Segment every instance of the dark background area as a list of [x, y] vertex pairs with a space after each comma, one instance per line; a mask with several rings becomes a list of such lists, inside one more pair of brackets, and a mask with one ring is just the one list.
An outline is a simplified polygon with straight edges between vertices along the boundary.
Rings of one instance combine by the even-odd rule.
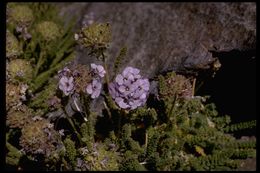
[[[221, 64], [221, 68], [216, 73], [215, 78], [207, 79], [195, 95], [211, 95], [209, 102], [215, 103], [218, 111], [221, 115], [230, 115], [231, 117], [232, 123], [236, 123], [253, 120], [257, 118], [256, 115], [256, 57], [255, 59], [256, 52], [255, 50], [241, 51], [233, 50], [229, 52], [213, 52], [213, 57], [218, 57]], [[235, 133], [236, 136], [241, 136], [250, 135], [248, 136], [256, 135], [256, 129], [249, 129], [247, 130], [242, 130]]]

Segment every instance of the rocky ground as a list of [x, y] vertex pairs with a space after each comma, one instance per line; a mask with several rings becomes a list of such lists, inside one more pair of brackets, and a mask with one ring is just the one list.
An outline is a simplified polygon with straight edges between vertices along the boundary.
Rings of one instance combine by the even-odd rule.
[[[93, 21], [98, 22], [107, 22], [111, 23], [113, 40], [110, 49], [110, 60], [114, 59], [123, 45], [127, 46], [128, 50], [126, 61], [122, 67], [126, 65], [131, 65], [143, 69], [143, 72], [146, 76], [151, 77], [160, 72], [170, 70], [176, 70], [186, 68], [197, 68], [197, 66], [205, 66], [214, 60], [210, 51], [230, 51], [236, 49], [240, 50], [255, 49], [256, 35], [256, 3], [67, 3], [65, 4], [59, 4], [62, 8], [61, 14], [71, 17], [75, 13], [77, 16], [78, 25], [88, 24]], [[94, 60], [85, 54], [83, 50], [79, 50], [79, 57], [80, 61], [87, 63]]]

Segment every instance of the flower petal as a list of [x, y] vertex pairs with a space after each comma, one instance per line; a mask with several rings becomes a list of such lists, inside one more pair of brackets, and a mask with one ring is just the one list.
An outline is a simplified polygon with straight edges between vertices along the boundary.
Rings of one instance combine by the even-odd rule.
[[89, 84], [86, 89], [86, 90], [88, 94], [92, 94], [93, 93], [92, 84]]
[[115, 79], [118, 84], [121, 85], [123, 84], [123, 76], [120, 74], [116, 76], [116, 79]]
[[91, 68], [95, 70], [97, 67], [97, 65], [93, 63], [91, 63]]

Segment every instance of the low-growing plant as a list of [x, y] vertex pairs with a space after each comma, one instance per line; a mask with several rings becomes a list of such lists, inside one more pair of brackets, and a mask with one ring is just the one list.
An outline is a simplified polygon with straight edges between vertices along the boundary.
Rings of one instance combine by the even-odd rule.
[[[173, 71], [163, 75], [159, 75], [152, 79], [145, 77], [139, 68], [128, 66], [122, 66], [121, 62], [127, 53], [127, 48], [123, 46], [115, 59], [113, 73], [108, 71], [107, 62], [108, 56], [107, 51], [111, 42], [111, 23], [95, 23], [83, 27], [73, 35], [73, 21], [66, 27], [57, 14], [57, 10], [52, 3], [8, 3], [7, 8], [6, 56], [7, 60], [6, 95], [7, 120], [6, 147], [6, 164], [16, 169], [29, 169], [26, 164], [35, 163], [43, 170], [67, 171], [71, 170], [80, 171], [114, 170], [119, 171], [140, 171], [144, 170], [167, 171], [180, 170], [191, 171], [234, 170], [239, 167], [243, 160], [256, 157], [256, 138], [245, 139], [237, 139], [231, 134], [236, 130], [241, 130], [247, 128], [255, 128], [256, 120], [232, 124], [229, 115], [219, 115], [213, 102], [208, 104], [206, 96], [194, 96], [194, 77], [181, 75]], [[74, 49], [77, 43], [86, 48], [88, 54], [96, 58], [95, 63], [87, 64], [81, 64], [75, 61]], [[157, 83], [156, 92], [151, 92], [151, 82]], [[94, 104], [100, 111], [93, 109]], [[120, 67], [125, 67], [123, 71], [119, 71]], [[103, 103], [97, 106], [96, 102]]]

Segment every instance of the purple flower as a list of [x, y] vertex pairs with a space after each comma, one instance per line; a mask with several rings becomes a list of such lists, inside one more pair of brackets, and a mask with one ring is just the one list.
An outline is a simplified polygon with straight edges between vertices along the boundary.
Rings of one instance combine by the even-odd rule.
[[136, 68], [128, 67], [126, 67], [123, 72], [122, 75], [125, 76], [133, 75], [135, 78], [140, 78], [141, 76], [139, 74], [140, 70]]
[[63, 69], [58, 71], [58, 74], [59, 78], [63, 78], [61, 77], [66, 76], [68, 77], [68, 76], [71, 72], [71, 70], [67, 67], [66, 67]]
[[118, 74], [116, 77], [114, 82], [109, 84], [109, 91], [113, 99], [114, 99], [118, 106], [124, 109], [135, 109], [140, 106], [144, 105], [147, 99], [148, 94], [149, 90], [150, 84], [148, 79], [142, 79], [140, 73], [139, 75], [140, 70], [135, 68], [130, 67], [126, 67], [123, 72], [122, 74]]
[[119, 97], [119, 94], [116, 90], [116, 84], [115, 83], [111, 83], [108, 85], [109, 91], [109, 92], [111, 95], [114, 100], [116, 97]]
[[127, 104], [127, 100], [122, 99], [124, 98], [118, 97], [114, 99], [116, 100], [115, 101], [119, 106], [120, 107], [124, 109], [129, 108], [131, 107], [129, 106], [131, 105]]
[[94, 79], [91, 84], [88, 85], [86, 89], [87, 93], [90, 94], [91, 94], [91, 98], [93, 99], [98, 97], [100, 94], [102, 85], [100, 81]]
[[94, 73], [102, 78], [103, 78], [106, 72], [103, 66], [101, 65], [97, 65], [93, 63], [92, 62], [91, 67]]
[[61, 77], [61, 78], [59, 82], [59, 89], [62, 90], [65, 95], [68, 96], [68, 95], [73, 93], [74, 91], [74, 81], [73, 77], [69, 77], [69, 78], [65, 76]]
[[143, 94], [149, 91], [150, 84], [148, 80], [149, 79], [139, 79], [134, 83], [133, 84], [135, 87], [135, 89], [133, 93], [133, 97], [136, 98], [144, 98]]

